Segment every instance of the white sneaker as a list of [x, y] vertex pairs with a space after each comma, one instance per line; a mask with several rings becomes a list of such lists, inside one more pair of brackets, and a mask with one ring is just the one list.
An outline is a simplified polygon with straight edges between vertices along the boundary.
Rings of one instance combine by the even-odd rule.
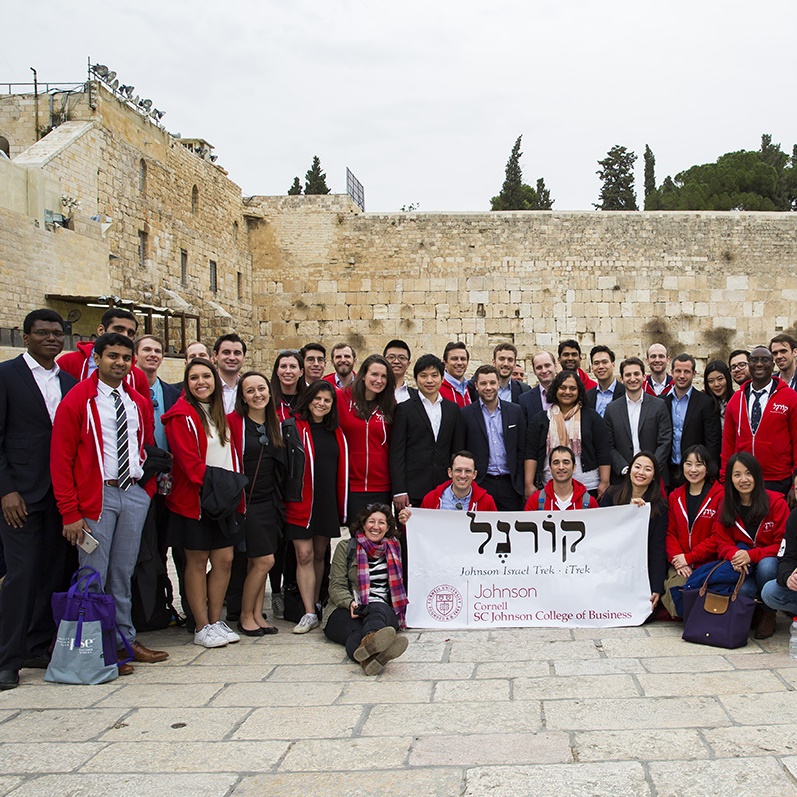
[[194, 644], [208, 648], [216, 648], [226, 646], [228, 643], [226, 637], [220, 634], [214, 625], [207, 624], [201, 629], [196, 631], [194, 635]]
[[318, 615], [311, 613], [305, 613], [302, 617], [298, 624], [293, 629], [293, 634], [304, 634], [319, 626]]
[[225, 622], [220, 620], [213, 625], [218, 635], [226, 639], [227, 643], [233, 644], [240, 641], [240, 636], [228, 626]]

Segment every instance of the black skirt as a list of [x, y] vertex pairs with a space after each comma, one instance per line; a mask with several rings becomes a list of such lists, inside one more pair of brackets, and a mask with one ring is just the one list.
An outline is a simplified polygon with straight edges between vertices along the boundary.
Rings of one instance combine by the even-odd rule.
[[171, 512], [169, 522], [169, 536], [172, 546], [192, 550], [202, 551], [219, 549], [232, 546], [242, 542], [244, 535], [244, 523], [240, 522], [238, 533], [232, 537], [225, 535], [221, 530], [220, 524], [204, 515], [199, 521]]
[[255, 558], [275, 554], [280, 542], [281, 535], [282, 519], [273, 500], [248, 503], [245, 522], [246, 553], [248, 558]]

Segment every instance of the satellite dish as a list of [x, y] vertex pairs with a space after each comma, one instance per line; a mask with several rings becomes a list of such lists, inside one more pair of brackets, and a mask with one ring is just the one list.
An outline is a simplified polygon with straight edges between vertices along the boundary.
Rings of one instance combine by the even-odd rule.
[[69, 312], [66, 320], [71, 323], [75, 323], [75, 322], [79, 321], [82, 316], [81, 310], [74, 309]]

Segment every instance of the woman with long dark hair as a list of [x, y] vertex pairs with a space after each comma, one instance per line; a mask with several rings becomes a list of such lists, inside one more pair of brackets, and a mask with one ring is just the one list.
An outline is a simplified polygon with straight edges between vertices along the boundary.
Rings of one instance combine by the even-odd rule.
[[655, 610], [663, 593], [667, 563], [665, 549], [668, 510], [667, 503], [662, 492], [660, 471], [655, 454], [648, 451], [641, 451], [634, 456], [621, 484], [608, 489], [600, 503], [602, 507], [632, 504], [639, 506], [650, 505], [650, 518], [648, 526], [648, 570], [651, 593], [651, 613]]
[[729, 401], [733, 394], [733, 383], [730, 371], [727, 365], [719, 360], [713, 360], [707, 364], [704, 373], [704, 392], [711, 396], [714, 400], [718, 410], [722, 424], [724, 425], [725, 410]]
[[246, 500], [245, 533], [248, 570], [243, 588], [238, 630], [247, 636], [257, 637], [277, 633], [278, 629], [267, 622], [262, 613], [266, 578], [274, 563], [274, 556], [280, 544], [283, 512], [281, 494], [285, 471], [285, 449], [268, 380], [262, 373], [251, 371], [242, 375], [239, 381], [234, 412], [226, 416], [235, 450], [239, 457], [239, 467], [249, 480], [245, 492]]
[[364, 506], [377, 502], [389, 503], [391, 499], [391, 485], [389, 463], [389, 444], [391, 427], [395, 405], [395, 381], [392, 368], [382, 355], [374, 354], [365, 359], [351, 387], [338, 393], [338, 409], [341, 427], [348, 443], [350, 462], [350, 491], [347, 509], [347, 517], [354, 518]]
[[[170, 536], [185, 549], [185, 586], [189, 604], [196, 623], [195, 644], [212, 648], [239, 641], [240, 637], [221, 620], [222, 607], [230, 577], [234, 546], [243, 535], [229, 537], [223, 525], [202, 513], [201, 494], [207, 466], [211, 466], [231, 471], [237, 470], [238, 457], [234, 454], [224, 409], [222, 385], [219, 375], [211, 362], [202, 358], [196, 358], [189, 362], [184, 371], [184, 392], [171, 409], [162, 416], [166, 436], [173, 456], [172, 489], [165, 502], [170, 511]], [[244, 510], [243, 493], [238, 511]]]
[[[727, 463], [724, 500], [714, 530], [717, 536], [717, 550], [719, 558], [729, 561], [735, 571], [747, 573], [748, 577], [742, 586], [741, 593], [759, 599], [763, 585], [777, 576], [777, 554], [784, 535], [789, 510], [783, 495], [766, 489], [760, 464], [750, 452], [739, 452], [730, 457]], [[761, 639], [771, 636], [775, 629], [776, 611], [766, 608], [761, 611], [755, 638]]]
[[401, 551], [397, 536], [397, 525], [389, 505], [376, 503], [363, 508], [351, 525], [352, 539], [337, 545], [330, 568], [329, 601], [326, 607], [323, 626], [325, 635], [331, 640], [345, 646], [348, 657], [359, 663], [367, 675], [377, 675], [387, 662], [401, 655], [407, 648], [407, 638], [395, 634], [404, 624], [404, 614], [408, 603], [402, 577]]
[[[299, 634], [306, 633], [319, 625], [318, 606], [326, 552], [332, 538], [340, 537], [340, 524], [345, 521], [346, 499], [349, 466], [346, 440], [339, 426], [336, 405], [336, 390], [330, 383], [319, 380], [310, 385], [299, 399], [295, 408], [295, 421], [298, 442], [304, 454], [303, 470], [301, 475], [302, 501], [285, 501], [286, 521], [285, 538], [293, 542], [297, 560], [296, 577], [305, 612], [293, 632]], [[289, 419], [283, 423], [284, 434], [287, 425], [295, 422]]]
[[574, 452], [576, 458], [573, 478], [584, 485], [595, 497], [600, 498], [610, 486], [611, 460], [608, 431], [602, 418], [595, 410], [588, 407], [586, 391], [581, 380], [575, 372], [564, 370], [556, 376], [547, 392], [551, 405], [550, 409], [536, 414], [529, 422], [527, 437], [527, 457], [525, 464], [526, 495], [534, 492], [536, 482], [544, 487], [552, 478], [549, 463], [550, 453], [559, 446], [566, 446]]
[[276, 413], [280, 422], [291, 416], [297, 401], [306, 388], [304, 377], [304, 366], [298, 350], [284, 350], [279, 353], [274, 362], [270, 384]]

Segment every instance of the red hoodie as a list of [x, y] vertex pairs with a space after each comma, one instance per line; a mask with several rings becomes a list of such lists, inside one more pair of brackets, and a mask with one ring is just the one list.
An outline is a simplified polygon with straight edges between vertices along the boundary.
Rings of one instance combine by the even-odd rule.
[[585, 390], [589, 390], [593, 388], [598, 386], [598, 383], [590, 377], [583, 369], [579, 367], [577, 373], [583, 384], [584, 384]]
[[765, 481], [778, 481], [792, 477], [797, 466], [797, 393], [775, 376], [775, 387], [768, 399], [756, 432], [752, 432], [748, 415], [747, 387], [751, 382], [746, 383], [731, 397], [726, 408], [721, 456], [721, 478], [724, 482], [727, 463], [731, 456], [740, 451], [749, 451], [759, 460]]
[[[482, 488], [474, 481], [471, 486], [471, 500], [467, 510], [471, 511], [497, 511], [493, 498]], [[422, 500], [421, 508], [426, 509], [440, 509], [440, 505], [443, 493], [452, 482], [449, 480], [428, 493]]]
[[781, 542], [784, 536], [786, 521], [790, 513], [786, 502], [781, 494], [767, 490], [771, 509], [761, 522], [753, 540], [745, 528], [742, 519], [738, 515], [734, 527], [726, 527], [718, 519], [714, 525], [714, 532], [717, 536], [717, 549], [719, 558], [730, 560], [737, 551], [739, 542], [750, 546], [749, 554], [751, 562], [755, 563], [766, 557], [777, 556]]
[[[88, 378], [89, 359], [92, 355], [95, 341], [78, 341], [77, 346], [77, 351], [64, 353], [57, 360], [59, 367], [80, 381]], [[135, 356], [131, 370], [125, 380], [127, 384], [137, 391], [142, 396], [151, 401], [150, 387], [146, 376], [143, 371], [135, 365]]]
[[[169, 510], [179, 515], [196, 520], [201, 519], [201, 492], [206, 469], [207, 437], [199, 414], [182, 394], [175, 403], [162, 417], [162, 421], [171, 452], [174, 458], [172, 473], [172, 491], [166, 498], [166, 504]], [[233, 469], [239, 471], [240, 456], [235, 449], [235, 442], [231, 435]], [[245, 499], [242, 491], [241, 503], [238, 508], [239, 512], [245, 512]]]
[[648, 375], [644, 380], [643, 385], [643, 392], [649, 395], [657, 396], [662, 398], [672, 392], [673, 388], [673, 377], [669, 374], [665, 374], [665, 386], [660, 393], [657, 393], [653, 387], [652, 376]]
[[716, 560], [717, 538], [714, 534], [714, 524], [719, 516], [719, 510], [724, 494], [723, 486], [717, 481], [711, 486], [698, 511], [691, 529], [689, 527], [686, 500], [687, 483], [675, 489], [669, 497], [668, 525], [666, 539], [666, 552], [668, 563], [677, 555], [684, 555], [689, 566], [694, 568], [706, 562]]
[[[554, 482], [551, 480], [547, 482], [542, 491], [538, 491], [531, 495], [525, 504], [524, 511], [539, 511], [539, 504], [540, 494], [544, 493], [545, 497], [543, 511], [558, 511], [559, 507], [555, 500], [554, 487]], [[584, 497], [587, 493], [586, 487], [578, 481], [574, 479], [572, 480], [573, 492], [570, 503], [566, 510], [579, 510], [584, 508]], [[599, 508], [597, 501], [590, 494], [589, 499], [588, 508]]]
[[466, 388], [464, 395], [454, 388], [450, 382], [444, 378], [440, 388], [440, 394], [443, 398], [452, 402], [461, 408], [468, 406], [472, 403], [471, 397], [469, 392]]
[[[61, 401], [55, 414], [51, 447], [51, 473], [54, 492], [65, 526], [84, 518], [98, 521], [102, 514], [104, 478], [103, 465], [103, 443], [100, 416], [96, 404], [98, 375], [96, 371], [92, 376], [78, 383]], [[146, 458], [144, 445], [154, 445], [154, 423], [152, 406], [124, 382], [122, 386], [136, 406], [138, 414], [138, 432], [139, 454], [142, 464]], [[150, 497], [156, 492], [157, 480], [151, 477], [144, 488]]]
[[349, 481], [349, 488], [352, 493], [369, 492], [391, 492], [391, 485], [389, 463], [389, 444], [391, 428], [380, 411], [375, 411], [367, 421], [357, 415], [350, 390], [336, 391], [339, 423], [347, 442], [350, 460]]
[[[315, 464], [315, 452], [309, 422], [296, 418], [296, 424], [306, 456], [303, 478], [302, 498], [301, 502], [285, 502], [286, 522], [307, 529], [311, 523], [314, 492]], [[342, 430], [339, 426], [335, 431], [339, 449], [337, 483], [337, 493], [338, 513], [341, 523], [346, 523], [346, 508], [348, 499], [349, 483], [349, 460], [347, 442]]]

